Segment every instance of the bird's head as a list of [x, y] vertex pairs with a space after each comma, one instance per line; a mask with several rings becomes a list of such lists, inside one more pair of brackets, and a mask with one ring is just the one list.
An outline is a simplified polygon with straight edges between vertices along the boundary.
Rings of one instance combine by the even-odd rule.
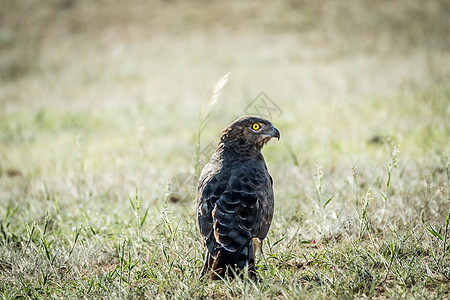
[[225, 128], [222, 133], [221, 142], [248, 143], [255, 145], [259, 150], [272, 138], [280, 139], [280, 134], [277, 128], [272, 125], [271, 122], [266, 119], [260, 117], [252, 116], [245, 116], [236, 120]]

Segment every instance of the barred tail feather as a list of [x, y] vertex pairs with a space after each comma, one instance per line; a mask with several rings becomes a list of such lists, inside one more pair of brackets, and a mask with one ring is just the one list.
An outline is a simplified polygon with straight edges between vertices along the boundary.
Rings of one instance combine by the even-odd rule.
[[208, 251], [202, 273], [202, 277], [209, 273], [209, 279], [215, 279], [223, 278], [227, 276], [233, 279], [236, 275], [241, 277], [244, 270], [248, 265], [248, 276], [252, 279], [257, 279], [255, 266], [255, 262], [253, 245], [253, 241], [251, 239], [246, 245], [236, 252], [232, 252], [225, 249], [219, 251], [216, 259], [213, 258]]

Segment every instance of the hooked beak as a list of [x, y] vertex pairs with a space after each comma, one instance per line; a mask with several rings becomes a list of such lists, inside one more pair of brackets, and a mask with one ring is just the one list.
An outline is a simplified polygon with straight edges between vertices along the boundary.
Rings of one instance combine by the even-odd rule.
[[273, 127], [272, 128], [270, 134], [273, 137], [278, 139], [279, 141], [280, 137], [280, 133], [277, 128]]

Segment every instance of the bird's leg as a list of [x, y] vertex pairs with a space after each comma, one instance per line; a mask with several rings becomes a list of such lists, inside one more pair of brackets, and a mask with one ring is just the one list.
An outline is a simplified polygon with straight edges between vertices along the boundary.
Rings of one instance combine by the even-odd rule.
[[248, 266], [248, 275], [250, 279], [254, 280], [258, 280], [258, 278], [256, 274], [255, 255], [255, 248], [254, 241], [257, 239], [252, 239], [249, 244], [248, 255], [249, 255]]
[[212, 259], [208, 251], [205, 258], [205, 261], [201, 274], [200, 278], [204, 278], [204, 277], [207, 273], [209, 270], [211, 265]]
[[255, 258], [258, 251], [260, 255], [262, 253], [261, 244], [260, 240], [258, 238], [254, 238], [252, 239], [253, 241], [253, 252]]
[[257, 250], [259, 253], [259, 257], [263, 259], [264, 260], [265, 268], [268, 269], [268, 265], [269, 266], [263, 251], [263, 241], [258, 238], [253, 238], [254, 246], [254, 251], [255, 255]]
[[258, 252], [258, 255], [261, 259], [262, 257], [267, 265], [267, 262], [263, 252], [262, 244], [263, 244], [261, 240], [258, 238], [253, 238], [254, 248], [254, 257], [256, 257], [256, 253]]
[[268, 263], [264, 254], [263, 249], [263, 241], [258, 240], [259, 251], [260, 253], [260, 257], [262, 256], [263, 259], [265, 264], [266, 269], [268, 269]]

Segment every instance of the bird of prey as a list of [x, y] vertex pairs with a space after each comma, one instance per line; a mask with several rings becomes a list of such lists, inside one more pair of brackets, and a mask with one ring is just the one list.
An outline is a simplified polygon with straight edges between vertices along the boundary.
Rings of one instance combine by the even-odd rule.
[[207, 249], [206, 257], [202, 273], [203, 278], [206, 274], [211, 279], [228, 276], [232, 278], [237, 274], [241, 274], [247, 265], [249, 278], [256, 279], [255, 262], [255, 251], [257, 246], [261, 244], [268, 232], [273, 216], [274, 206], [273, 182], [260, 149], [272, 138], [280, 138], [280, 133], [269, 121], [263, 118], [252, 116], [246, 116], [238, 119], [226, 127], [223, 131], [216, 149], [209, 162], [203, 168], [198, 185], [196, 206], [199, 228]]

